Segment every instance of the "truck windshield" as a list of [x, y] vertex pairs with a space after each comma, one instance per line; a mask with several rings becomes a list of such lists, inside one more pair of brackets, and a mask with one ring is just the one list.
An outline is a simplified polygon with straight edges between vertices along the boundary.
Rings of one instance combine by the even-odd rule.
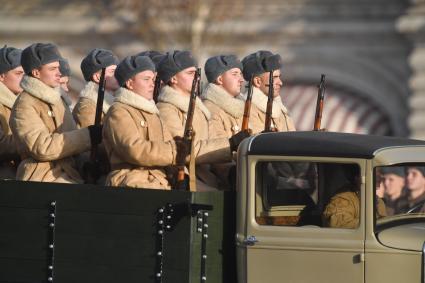
[[425, 217], [425, 164], [398, 164], [395, 166], [386, 166], [376, 167], [374, 175], [376, 195], [375, 208], [377, 220], [377, 224], [387, 223], [392, 221], [415, 218], [416, 217]]

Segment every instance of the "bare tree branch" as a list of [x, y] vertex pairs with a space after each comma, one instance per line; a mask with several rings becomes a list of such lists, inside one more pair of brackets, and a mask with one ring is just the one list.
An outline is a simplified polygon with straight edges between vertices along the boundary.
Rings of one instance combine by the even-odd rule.
[[[99, 6], [103, 11], [102, 18], [112, 18], [119, 20], [125, 30], [133, 34], [152, 49], [163, 51], [180, 48], [185, 49], [189, 49], [193, 52], [195, 56], [199, 55], [203, 45], [208, 44], [212, 39], [209, 35], [213, 29], [214, 24], [230, 18], [235, 18], [243, 15], [244, 0], [235, 0], [231, 2], [223, 0], [165, 0], [161, 1], [149, 0], [98, 0]], [[216, 33], [214, 33], [214, 39], [220, 36]]]

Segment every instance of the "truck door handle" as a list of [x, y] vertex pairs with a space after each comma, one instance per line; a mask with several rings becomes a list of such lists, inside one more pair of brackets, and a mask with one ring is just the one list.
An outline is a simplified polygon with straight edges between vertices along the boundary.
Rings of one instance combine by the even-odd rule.
[[258, 241], [256, 237], [252, 235], [251, 235], [247, 237], [243, 240], [243, 244], [246, 246], [254, 246]]

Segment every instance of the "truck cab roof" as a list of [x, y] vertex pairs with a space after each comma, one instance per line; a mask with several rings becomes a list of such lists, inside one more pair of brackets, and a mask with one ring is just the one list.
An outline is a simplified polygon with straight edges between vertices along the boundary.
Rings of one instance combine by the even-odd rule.
[[311, 156], [357, 158], [371, 159], [375, 157], [380, 150], [399, 147], [406, 147], [425, 146], [425, 141], [404, 138], [345, 133], [314, 131], [299, 131], [297, 132], [263, 133], [251, 138], [248, 147], [247, 155], [274, 155], [297, 156]]

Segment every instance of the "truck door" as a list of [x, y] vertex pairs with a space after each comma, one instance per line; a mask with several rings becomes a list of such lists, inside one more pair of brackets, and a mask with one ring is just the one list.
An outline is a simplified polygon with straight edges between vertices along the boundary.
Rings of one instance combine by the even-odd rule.
[[245, 248], [246, 279], [248, 283], [265, 282], [364, 282], [364, 241], [365, 189], [364, 178], [366, 162], [362, 160], [342, 159], [322, 160], [318, 162], [287, 160], [273, 160], [252, 156], [248, 160], [248, 188], [246, 192], [246, 234], [242, 244]]

